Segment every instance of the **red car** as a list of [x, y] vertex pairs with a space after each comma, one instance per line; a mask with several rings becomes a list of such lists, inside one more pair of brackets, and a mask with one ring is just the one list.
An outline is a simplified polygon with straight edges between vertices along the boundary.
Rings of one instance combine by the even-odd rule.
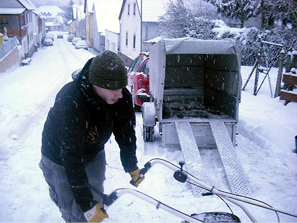
[[140, 54], [132, 63], [128, 70], [128, 83], [129, 89], [133, 97], [134, 107], [136, 111], [140, 111], [140, 109], [143, 103], [144, 102], [138, 99], [143, 95], [147, 97], [144, 98], [148, 98], [149, 92], [149, 65], [148, 67], [149, 59], [149, 55], [145, 53], [140, 53]]

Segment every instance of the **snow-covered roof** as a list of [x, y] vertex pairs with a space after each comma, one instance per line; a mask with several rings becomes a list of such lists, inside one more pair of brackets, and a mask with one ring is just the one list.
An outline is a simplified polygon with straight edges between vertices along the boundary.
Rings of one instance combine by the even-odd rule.
[[60, 26], [60, 24], [52, 22], [45, 22], [45, 26], [48, 27]]
[[107, 29], [114, 32], [119, 33], [119, 22], [118, 17], [120, 10], [122, 2], [121, 0], [100, 0], [102, 1], [97, 0], [97, 1], [94, 5], [93, 9], [95, 13], [96, 17], [97, 25], [97, 30], [100, 32], [104, 33], [106, 28]]
[[[93, 7], [94, 3], [99, 3], [103, 1], [101, 0], [86, 0], [85, 3], [84, 7], [85, 11], [86, 13], [86, 11], [91, 12], [93, 12]], [[108, 3], [108, 0], [104, 0], [107, 1]]]
[[[82, 5], [74, 5], [72, 6], [73, 12], [73, 18], [76, 19], [81, 20], [85, 18], [84, 10], [84, 6]], [[77, 17], [79, 18], [76, 18]]]
[[64, 22], [64, 20], [62, 16], [57, 16], [56, 19], [59, 23], [63, 24]]
[[62, 9], [57, 6], [41, 6], [37, 9], [41, 14], [45, 14], [46, 13], [51, 14], [52, 17], [56, 17], [59, 13], [61, 14], [65, 13]]
[[22, 14], [25, 10], [25, 8], [0, 8], [0, 14]]
[[34, 4], [29, 0], [18, 0], [26, 9], [31, 10], [36, 10], [36, 8]]
[[93, 8], [94, 1], [95, 2], [97, 1], [95, 0], [86, 0], [85, 3], [85, 7], [84, 5], [85, 12], [88, 11], [88, 12], [92, 12]]

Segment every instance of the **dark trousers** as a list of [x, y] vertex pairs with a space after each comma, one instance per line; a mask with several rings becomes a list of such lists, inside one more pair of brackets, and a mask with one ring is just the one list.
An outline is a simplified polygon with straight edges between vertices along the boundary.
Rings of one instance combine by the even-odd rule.
[[[42, 155], [41, 162], [40, 160], [39, 166], [43, 172], [46, 181], [49, 186], [49, 190], [50, 196], [53, 201], [58, 207], [62, 214], [62, 218], [67, 222], [85, 222], [87, 221], [84, 216], [84, 214], [81, 209], [75, 201], [74, 197], [69, 185], [66, 175], [64, 167], [57, 164], [49, 160], [49, 159]], [[90, 184], [95, 187], [102, 192], [104, 191], [103, 185], [105, 178], [106, 162], [105, 153], [103, 149], [96, 157], [93, 161], [87, 164], [85, 170], [87, 174], [88, 178]], [[92, 191], [93, 196], [95, 201], [96, 199], [100, 205], [102, 203], [102, 198], [97, 194]]]

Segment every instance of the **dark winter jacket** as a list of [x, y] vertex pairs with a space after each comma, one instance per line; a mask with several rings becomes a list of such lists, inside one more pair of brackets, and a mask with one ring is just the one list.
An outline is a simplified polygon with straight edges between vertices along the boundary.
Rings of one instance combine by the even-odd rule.
[[60, 165], [64, 166], [68, 180], [76, 200], [84, 212], [88, 210], [95, 204], [91, 192], [84, 184], [88, 181], [85, 169], [86, 164], [96, 157], [99, 151], [104, 150], [104, 145], [109, 139], [112, 133], [113, 133], [120, 148], [120, 158], [125, 171], [128, 172], [134, 171], [137, 167], [136, 148], [136, 141], [134, 128], [135, 124], [135, 115], [132, 103], [132, 98], [130, 93], [125, 87], [122, 92], [123, 96], [115, 104], [109, 105], [94, 92], [92, 86], [88, 80], [88, 69], [92, 59], [88, 61], [76, 80], [69, 83], [64, 86], [57, 95], [55, 102], [48, 115], [42, 135], [42, 154], [52, 161]]

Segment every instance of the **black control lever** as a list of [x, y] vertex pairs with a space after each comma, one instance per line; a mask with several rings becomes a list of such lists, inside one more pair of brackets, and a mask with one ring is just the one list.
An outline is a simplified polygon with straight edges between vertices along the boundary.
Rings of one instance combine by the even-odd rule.
[[187, 174], [183, 171], [183, 167], [185, 163], [184, 161], [180, 161], [179, 163], [180, 167], [180, 170], [175, 171], [174, 175], [173, 175], [176, 180], [182, 183], [186, 182], [187, 178]]

